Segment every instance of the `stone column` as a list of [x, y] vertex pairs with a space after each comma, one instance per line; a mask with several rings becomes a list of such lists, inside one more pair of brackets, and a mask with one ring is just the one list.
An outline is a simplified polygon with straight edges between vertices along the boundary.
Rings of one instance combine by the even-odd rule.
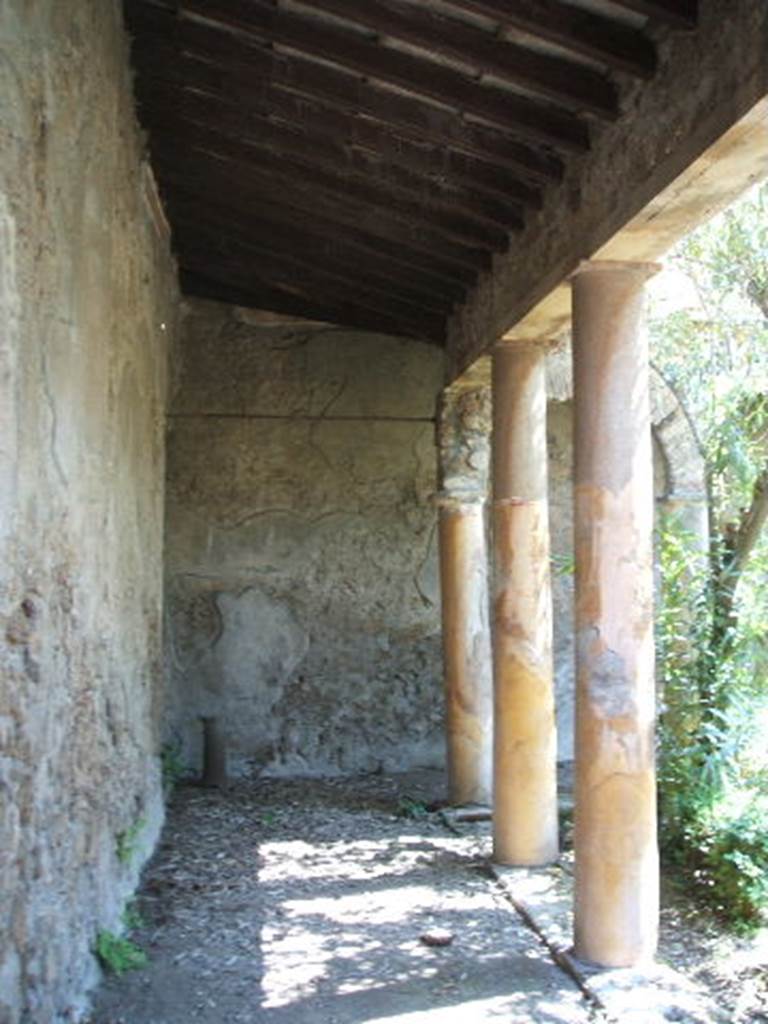
[[653, 956], [656, 947], [658, 908], [658, 868], [654, 750], [653, 573], [652, 564], [653, 486], [647, 344], [641, 328], [645, 280], [658, 269], [655, 265], [605, 261], [584, 263], [573, 277], [574, 444], [574, 517], [576, 568], [575, 630], [576, 650], [576, 715], [575, 848], [576, 852], [575, 951], [579, 958], [605, 966], [633, 966]]
[[494, 348], [492, 386], [493, 418], [492, 448], [494, 585], [493, 594], [494, 736], [494, 861], [511, 865], [540, 865], [556, 859], [558, 852], [556, 772], [556, 738], [552, 654], [552, 626], [547, 482], [545, 343], [503, 342]]
[[438, 500], [442, 625], [449, 802], [456, 806], [478, 804], [490, 806], [492, 798], [492, 685], [488, 594], [488, 560], [486, 536], [486, 504], [490, 406], [490, 386], [475, 380], [448, 388], [442, 398], [438, 420], [440, 494]]
[[490, 805], [492, 773], [492, 713], [485, 501], [465, 501], [444, 497], [440, 500], [439, 515], [440, 568], [449, 800], [454, 805], [479, 804]]

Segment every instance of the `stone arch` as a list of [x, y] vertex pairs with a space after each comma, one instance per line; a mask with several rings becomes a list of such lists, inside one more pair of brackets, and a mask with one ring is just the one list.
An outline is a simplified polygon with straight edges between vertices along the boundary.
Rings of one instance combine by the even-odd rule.
[[[703, 503], [706, 507], [707, 493], [705, 462], [694, 426], [674, 390], [655, 366], [651, 363], [650, 386], [652, 431], [665, 463], [665, 487], [658, 500], [664, 502], [682, 502]], [[547, 358], [547, 380], [548, 400], [562, 402], [571, 400], [573, 393], [570, 352], [567, 347], [560, 347]]]

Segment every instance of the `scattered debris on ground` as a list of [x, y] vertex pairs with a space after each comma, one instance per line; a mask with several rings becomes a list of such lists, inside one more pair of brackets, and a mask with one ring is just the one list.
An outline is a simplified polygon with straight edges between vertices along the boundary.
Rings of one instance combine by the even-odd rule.
[[[149, 956], [144, 969], [107, 977], [95, 997], [90, 1024], [385, 1024], [473, 1024], [502, 1018], [506, 1024], [576, 1024], [617, 1019], [599, 1007], [581, 981], [515, 909], [509, 895], [489, 871], [490, 821], [448, 819], [439, 806], [444, 782], [440, 772], [423, 772], [400, 777], [375, 775], [352, 779], [242, 780], [223, 792], [186, 785], [175, 794], [160, 848], [146, 870], [136, 907], [143, 922], [130, 936]], [[728, 939], [701, 921], [678, 895], [662, 917], [662, 960], [684, 972], [694, 987], [707, 988], [729, 1024], [766, 1022], [766, 950], [744, 940]], [[668, 1016], [662, 1019], [701, 1020], [694, 1016]]]

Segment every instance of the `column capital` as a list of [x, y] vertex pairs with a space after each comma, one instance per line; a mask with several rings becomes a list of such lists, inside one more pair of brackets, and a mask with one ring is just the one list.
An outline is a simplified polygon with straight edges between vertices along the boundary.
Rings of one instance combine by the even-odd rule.
[[634, 274], [642, 280], [646, 280], [658, 273], [662, 268], [662, 264], [654, 262], [621, 260], [582, 260], [569, 277], [569, 281], [586, 274], [597, 272], [602, 273], [612, 273]]

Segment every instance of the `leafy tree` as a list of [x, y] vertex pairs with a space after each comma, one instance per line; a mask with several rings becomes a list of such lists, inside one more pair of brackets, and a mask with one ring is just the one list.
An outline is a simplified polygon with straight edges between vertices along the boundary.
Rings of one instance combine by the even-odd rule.
[[763, 185], [688, 237], [669, 257], [676, 284], [674, 308], [663, 316], [664, 281], [651, 323], [654, 360], [680, 396], [697, 427], [706, 461], [710, 502], [710, 547], [704, 560], [674, 522], [663, 528], [661, 539], [663, 597], [659, 628], [665, 712], [662, 717], [660, 774], [663, 846], [691, 867], [725, 915], [736, 922], [753, 923], [768, 903], [768, 758], [755, 741], [756, 729], [768, 704], [768, 422], [768, 186]]

